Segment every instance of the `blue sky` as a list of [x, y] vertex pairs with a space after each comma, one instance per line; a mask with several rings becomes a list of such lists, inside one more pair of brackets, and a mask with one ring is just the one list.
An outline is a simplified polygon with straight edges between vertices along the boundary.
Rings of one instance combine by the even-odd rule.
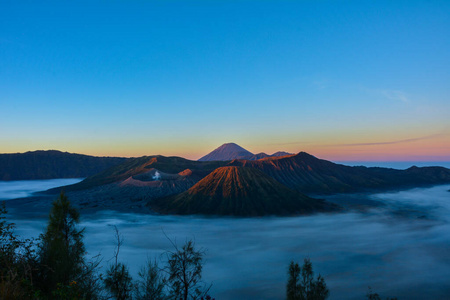
[[233, 141], [253, 152], [306, 151], [324, 158], [346, 160], [450, 160], [450, 1], [75, 1], [69, 2], [1, 1], [0, 9], [0, 153], [17, 152], [40, 149], [56, 149], [87, 154], [132, 156], [156, 154], [177, 155], [195, 159], [223, 143]]

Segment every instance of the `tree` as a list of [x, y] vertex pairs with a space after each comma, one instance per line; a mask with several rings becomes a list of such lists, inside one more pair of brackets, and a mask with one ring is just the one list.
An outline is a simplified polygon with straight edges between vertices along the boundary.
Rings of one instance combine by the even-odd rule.
[[50, 298], [58, 298], [62, 297], [61, 290], [67, 290], [71, 293], [83, 298], [88, 293], [91, 298], [95, 298], [95, 292], [88, 287], [92, 287], [93, 273], [98, 263], [87, 264], [84, 257], [86, 252], [83, 240], [84, 229], [78, 230], [77, 225], [80, 220], [79, 212], [72, 206], [65, 194], [62, 191], [59, 198], [53, 202], [48, 225], [44, 234], [41, 235], [38, 253], [40, 264], [39, 284], [44, 295]]
[[115, 299], [121, 300], [130, 299], [132, 290], [133, 289], [132, 278], [129, 273], [129, 271], [126, 265], [122, 263], [116, 263], [118, 264], [111, 265], [106, 273], [105, 284], [106, 287]]
[[114, 264], [110, 265], [105, 277], [104, 282], [105, 286], [112, 296], [119, 300], [123, 300], [131, 298], [133, 287], [132, 278], [126, 265], [118, 261], [119, 254], [121, 245], [123, 244], [123, 240], [119, 232], [118, 228], [114, 225], [115, 235], [117, 240], [117, 244], [113, 258], [114, 258]]
[[201, 279], [202, 263], [204, 252], [201, 250], [195, 250], [195, 245], [193, 241], [189, 239], [181, 249], [178, 248], [176, 244], [172, 243], [175, 249], [173, 252], [169, 251], [167, 252], [168, 264], [167, 268], [168, 278], [167, 280], [170, 287], [172, 296], [176, 299], [181, 299], [185, 300], [190, 299], [198, 299], [206, 295], [210, 287], [206, 288]]
[[14, 224], [6, 222], [6, 216], [7, 212], [4, 201], [0, 207], [0, 299], [31, 299], [35, 291], [33, 285], [33, 273], [36, 269], [36, 253], [35, 255], [33, 240], [20, 240], [14, 233]]
[[292, 261], [289, 266], [288, 273], [288, 282], [286, 288], [286, 294], [288, 300], [322, 300], [326, 299], [329, 295], [329, 291], [327, 287], [323, 277], [320, 275], [315, 279], [310, 259], [305, 259], [302, 267], [300, 268], [299, 264]]
[[167, 298], [164, 291], [166, 284], [166, 280], [162, 274], [160, 269], [156, 260], [152, 261], [148, 260], [146, 266], [142, 267], [138, 275], [140, 279], [137, 281], [136, 286], [135, 295], [137, 300], [162, 300]]
[[287, 297], [288, 300], [297, 300], [302, 299], [302, 288], [300, 284], [300, 278], [301, 270], [298, 264], [292, 261], [289, 266], [288, 275], [289, 275], [286, 289]]

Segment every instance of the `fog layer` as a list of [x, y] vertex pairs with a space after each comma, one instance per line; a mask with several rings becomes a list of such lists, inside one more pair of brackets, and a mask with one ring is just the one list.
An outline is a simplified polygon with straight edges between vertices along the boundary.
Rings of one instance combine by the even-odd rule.
[[12, 181], [0, 181], [0, 200], [6, 200], [25, 197], [31, 196], [34, 192], [43, 191], [53, 188], [68, 185], [74, 184], [80, 182], [83, 178], [70, 178], [68, 179], [61, 179], [39, 180], [34, 180]]
[[[315, 272], [323, 275], [331, 292], [331, 299], [364, 299], [368, 286], [385, 297], [398, 297], [402, 299], [446, 299], [450, 293], [450, 214], [450, 185], [396, 192], [362, 196], [381, 203], [378, 207], [359, 211], [335, 214], [324, 214], [304, 217], [243, 219], [144, 215], [106, 212], [82, 216], [83, 220], [81, 226], [86, 227], [85, 242], [90, 255], [102, 253], [105, 265], [112, 255], [115, 246], [112, 225], [116, 225], [125, 239], [120, 252], [120, 259], [129, 265], [134, 276], [148, 258], [162, 258], [161, 253], [172, 248], [167, 236], [181, 246], [187, 239], [195, 239], [197, 247], [207, 250], [203, 276], [204, 280], [213, 283], [211, 294], [218, 299], [284, 299], [287, 268], [291, 260], [302, 261], [306, 256], [311, 259]], [[23, 236], [37, 236], [45, 227], [46, 220], [41, 217], [34, 219], [24, 219], [18, 215], [12, 217], [17, 226], [17, 233]]]

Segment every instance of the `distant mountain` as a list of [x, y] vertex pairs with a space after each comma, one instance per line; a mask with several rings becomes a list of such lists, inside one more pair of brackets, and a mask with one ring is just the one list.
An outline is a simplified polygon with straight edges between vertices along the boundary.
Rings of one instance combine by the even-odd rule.
[[261, 152], [262, 153], [255, 154], [246, 158], [248, 160], [256, 160], [264, 158], [269, 157], [269, 155], [265, 153]]
[[127, 158], [111, 157], [97, 157], [50, 150], [48, 151], [36, 151], [23, 153], [7, 154], [0, 154], [0, 180], [22, 180], [43, 179], [66, 178], [78, 178], [90, 176], [100, 172], [110, 167], [124, 162]]
[[412, 167], [406, 170], [402, 170], [383, 168], [351, 167], [330, 162], [325, 160], [319, 159], [305, 152], [301, 152], [296, 155], [292, 155], [279, 157], [270, 157], [255, 161], [243, 160], [234, 160], [229, 163], [230, 166], [241, 166], [255, 168], [260, 170], [288, 187], [307, 194], [323, 194], [336, 193], [399, 188], [437, 184], [450, 183], [450, 170], [442, 167]]
[[294, 155], [291, 153], [286, 152], [282, 151], [280, 151], [275, 153], [269, 156], [274, 157], [278, 157], [290, 155]]
[[321, 200], [313, 199], [292, 190], [255, 168], [237, 167], [220, 167], [204, 178], [187, 191], [175, 196], [159, 199], [149, 205], [158, 211], [166, 213], [185, 214], [226, 215], [242, 216], [287, 215], [303, 214], [333, 209], [334, 207]]
[[253, 154], [245, 149], [234, 143], [226, 143], [199, 159], [199, 161], [226, 161], [234, 159], [247, 159], [253, 156]]
[[278, 156], [290, 155], [290, 153], [284, 152], [277, 152], [272, 155], [270, 155], [263, 153], [254, 154], [238, 145], [234, 143], [226, 143], [199, 159], [198, 161], [229, 161], [235, 159], [256, 160], [269, 157]]

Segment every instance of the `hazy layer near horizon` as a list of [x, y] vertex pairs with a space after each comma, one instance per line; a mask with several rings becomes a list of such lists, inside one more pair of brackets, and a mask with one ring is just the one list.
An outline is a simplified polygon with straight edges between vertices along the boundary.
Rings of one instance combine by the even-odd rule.
[[74, 184], [80, 182], [84, 178], [65, 178], [63, 179], [37, 180], [31, 180], [9, 181], [0, 181], [0, 200], [8, 200], [18, 198], [27, 197], [31, 196], [34, 192], [43, 191], [53, 188], [63, 186]]
[[399, 169], [406, 169], [412, 166], [422, 167], [439, 166], [444, 167], [450, 169], [450, 161], [335, 161], [335, 163], [351, 166], [356, 166], [377, 167], [381, 167]]

